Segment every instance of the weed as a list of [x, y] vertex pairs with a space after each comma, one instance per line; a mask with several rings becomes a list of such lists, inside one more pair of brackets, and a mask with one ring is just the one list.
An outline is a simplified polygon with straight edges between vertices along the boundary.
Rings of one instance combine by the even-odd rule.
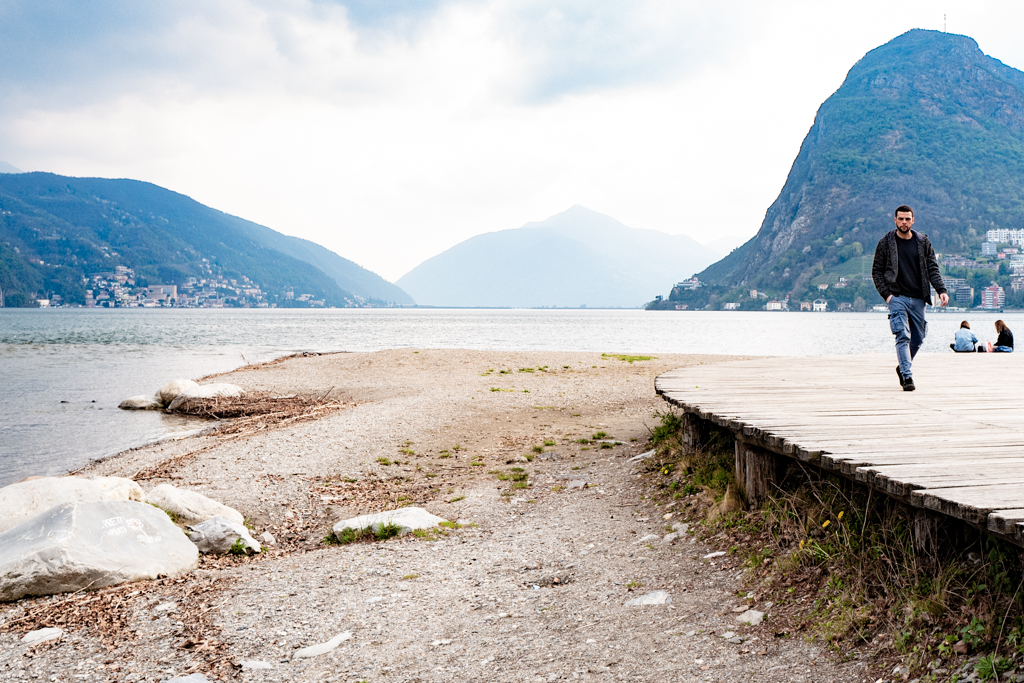
[[612, 358], [632, 364], [635, 361], [648, 361], [657, 358], [652, 356], [629, 355], [621, 354], [608, 354], [602, 353], [602, 357], [607, 358]]
[[555, 446], [556, 444], [555, 440], [546, 439], [543, 444], [545, 446]]
[[604, 439], [608, 437], [607, 433], [603, 431], [598, 431], [592, 435], [592, 439], [596, 441], [599, 440]]
[[539, 454], [544, 452], [544, 447], [542, 446], [534, 446], [533, 448], [532, 446], [532, 451]]
[[993, 653], [981, 657], [976, 664], [975, 669], [980, 679], [985, 680], [998, 679], [999, 675], [1013, 668], [1013, 663], [1011, 659], [997, 655]]
[[574, 417], [580, 417], [581, 415], [581, 413], [577, 413], [579, 412], [575, 413], [571, 413], [571, 416]]
[[424, 473], [423, 477], [430, 478], [436, 478], [438, 475], [435, 473], [431, 473], [427, 472], [429, 473]]
[[588, 451], [591, 449], [587, 446], [584, 446], [579, 449], [582, 451]]
[[238, 538], [232, 545], [229, 550], [229, 554], [245, 556], [248, 552], [248, 547], [242, 538]]
[[438, 523], [438, 527], [439, 526], [457, 530], [458, 529], [463, 528], [464, 525], [459, 524], [453, 521], [445, 521]]
[[449, 503], [454, 503], [465, 499], [465, 496], [458, 496], [446, 501]]
[[451, 454], [448, 450], [443, 450], [439, 453], [438, 457], [442, 459], [444, 459], [449, 458]]
[[571, 366], [565, 365], [563, 365], [562, 367], [563, 369], [567, 369]]
[[610, 449], [614, 448], [614, 444], [608, 443], [601, 443], [600, 448], [601, 449]]
[[392, 461], [389, 459], [385, 457], [382, 456], [377, 458], [377, 462], [382, 465], [384, 466], [388, 466], [392, 465]]
[[509, 469], [511, 470], [509, 471], [516, 472], [525, 472], [524, 468], [520, 467], [513, 467]]
[[404, 449], [400, 449], [400, 452], [406, 455], [411, 455], [409, 456], [415, 455], [415, 451], [411, 449], [407, 448], [402, 448]]
[[591, 441], [587, 439], [583, 438], [575, 440], [575, 443], [582, 444], [586, 445], [591, 443]]
[[644, 585], [643, 582], [636, 580], [632, 580], [626, 584], [626, 588], [631, 591], [641, 587]]
[[531, 452], [532, 453], [528, 453], [524, 454], [524, 456], [528, 462], [532, 462], [534, 460], [535, 454]]
[[564, 490], [565, 490], [566, 486], [557, 485], [553, 487], [550, 489], [554, 492], [558, 492]]
[[578, 470], [582, 469], [582, 466], [574, 466], [570, 469], [574, 470]]
[[512, 481], [517, 482], [526, 481], [530, 475], [526, 472], [512, 472], [511, 477]]
[[503, 481], [511, 479], [511, 475], [506, 472], [500, 472], [500, 471], [495, 473], [498, 480]]
[[514, 390], [512, 389], [504, 389], [497, 387], [490, 387], [489, 391], [492, 392], [514, 392]]
[[461, 450], [463, 450], [464, 447], [460, 445], [457, 444], [453, 446], [452, 445], [451, 450], [457, 452]]
[[375, 538], [380, 541], [395, 537], [401, 534], [402, 526], [390, 520], [388, 522], [378, 525], [373, 531]]
[[519, 368], [518, 372], [523, 373], [532, 373], [534, 372], [534, 368]]
[[481, 462], [470, 462], [470, 466], [475, 467], [480, 467], [485, 466], [485, 463]]
[[656, 413], [656, 417], [660, 417], [660, 424], [650, 431], [649, 441], [652, 446], [656, 447], [660, 446], [673, 438], [677, 439], [682, 427], [682, 419], [680, 415], [670, 412], [665, 413]]
[[410, 580], [414, 579], [419, 578], [419, 574], [411, 573], [401, 577], [400, 581], [401, 580]]
[[375, 537], [373, 529], [369, 527], [357, 529], [346, 527], [339, 533], [330, 532], [323, 540], [324, 544], [335, 545], [346, 545], [358, 541], [371, 540]]

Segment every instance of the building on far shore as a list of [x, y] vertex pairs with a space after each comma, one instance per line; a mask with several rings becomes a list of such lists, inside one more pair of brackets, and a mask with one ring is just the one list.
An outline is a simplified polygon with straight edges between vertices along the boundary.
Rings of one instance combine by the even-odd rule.
[[826, 300], [822, 299], [815, 299], [812, 305], [812, 312], [826, 312], [828, 305]]

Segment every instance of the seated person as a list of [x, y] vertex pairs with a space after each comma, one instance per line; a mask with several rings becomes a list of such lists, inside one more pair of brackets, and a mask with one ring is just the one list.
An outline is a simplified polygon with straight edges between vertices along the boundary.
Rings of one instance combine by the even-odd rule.
[[1011, 331], [1001, 319], [995, 322], [995, 327], [998, 333], [998, 338], [994, 345], [988, 342], [988, 352], [1013, 352], [1013, 336]]
[[960, 328], [955, 334], [955, 342], [949, 346], [956, 352], [974, 352], [978, 340], [971, 330], [968, 321], [962, 321]]

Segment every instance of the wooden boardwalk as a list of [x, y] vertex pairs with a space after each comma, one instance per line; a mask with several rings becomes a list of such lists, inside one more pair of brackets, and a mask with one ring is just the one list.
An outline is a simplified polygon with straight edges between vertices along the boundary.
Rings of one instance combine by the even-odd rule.
[[895, 371], [895, 353], [861, 355], [755, 359], [682, 368], [660, 375], [655, 388], [666, 400], [703, 419], [731, 429], [739, 438], [764, 450], [793, 457], [845, 475], [913, 505], [956, 517], [1024, 547], [1024, 354], [949, 354], [920, 354], [914, 364], [915, 392], [902, 392]]

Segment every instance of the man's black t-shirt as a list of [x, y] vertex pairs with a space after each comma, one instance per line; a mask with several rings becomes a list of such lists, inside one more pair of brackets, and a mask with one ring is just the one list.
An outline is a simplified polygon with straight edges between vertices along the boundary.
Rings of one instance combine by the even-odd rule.
[[916, 234], [912, 232], [912, 237], [908, 239], [902, 239], [897, 235], [896, 240], [898, 256], [898, 267], [896, 285], [900, 295], [913, 298], [924, 299], [924, 294], [922, 290], [919, 255], [919, 242]]

